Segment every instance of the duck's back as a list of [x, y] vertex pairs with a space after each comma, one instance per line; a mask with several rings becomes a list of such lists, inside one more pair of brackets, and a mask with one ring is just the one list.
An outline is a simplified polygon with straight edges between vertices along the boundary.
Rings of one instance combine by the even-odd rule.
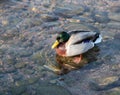
[[94, 32], [84, 31], [73, 31], [71, 32], [70, 33], [70, 37], [67, 43], [66, 42], [66, 47], [67, 53], [66, 51], [67, 56], [73, 56], [81, 54], [86, 52], [90, 49], [94, 47], [94, 39], [96, 39], [98, 33]]
[[71, 45], [79, 43], [81, 43], [83, 40], [91, 38], [96, 34], [96, 32], [82, 31], [72, 31], [68, 34], [70, 34], [70, 37], [67, 43], [67, 45]]

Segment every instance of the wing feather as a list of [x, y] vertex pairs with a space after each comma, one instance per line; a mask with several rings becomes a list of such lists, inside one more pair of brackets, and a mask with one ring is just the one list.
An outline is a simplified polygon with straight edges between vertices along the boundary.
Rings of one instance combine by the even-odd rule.
[[86, 52], [90, 49], [94, 47], [94, 43], [93, 42], [89, 42], [85, 43], [84, 42], [80, 44], [70, 45], [67, 47], [66, 48], [67, 52], [66, 50], [66, 55], [69, 56], [73, 56], [81, 54]]
[[91, 32], [85, 31], [87, 32], [80, 32], [72, 33], [70, 38], [66, 44], [67, 46], [72, 45], [75, 43], [82, 41], [84, 39], [86, 39], [92, 37], [97, 33], [95, 32]]

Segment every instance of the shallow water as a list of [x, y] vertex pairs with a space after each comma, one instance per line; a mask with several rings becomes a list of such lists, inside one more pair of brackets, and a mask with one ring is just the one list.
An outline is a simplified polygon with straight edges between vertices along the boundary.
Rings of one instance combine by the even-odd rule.
[[[119, 95], [120, 91], [113, 88], [119, 89], [119, 85], [114, 85], [114, 82], [120, 83], [119, 82], [120, 68], [120, 42], [119, 44], [120, 38], [120, 0], [76, 0], [15, 0], [1, 0], [0, 3], [0, 95], [40, 95], [42, 92], [42, 95], [47, 95], [47, 91], [52, 94], [56, 94], [53, 89], [56, 91], [62, 91], [58, 94], [65, 93], [68, 95]], [[64, 30], [66, 31], [77, 30], [86, 30], [100, 32], [103, 37], [103, 42], [100, 44], [98, 46], [100, 50], [97, 56], [97, 60], [90, 62], [82, 68], [71, 72], [65, 75], [61, 76], [55, 74], [49, 70], [44, 67], [44, 64], [48, 66], [52, 64], [55, 65], [57, 64], [55, 51], [50, 48], [55, 39], [57, 33]], [[104, 84], [101, 90], [101, 85], [105, 80], [112, 85], [110, 85], [110, 88], [108, 84]], [[119, 94], [109, 94], [113, 92]], [[105, 90], [107, 86], [107, 91]], [[97, 87], [94, 85], [98, 85]], [[88, 89], [86, 92], [86, 88]]]

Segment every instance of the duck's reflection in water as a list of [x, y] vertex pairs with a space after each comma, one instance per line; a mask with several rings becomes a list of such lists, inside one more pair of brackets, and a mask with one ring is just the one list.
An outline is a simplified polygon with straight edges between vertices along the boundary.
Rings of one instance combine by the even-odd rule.
[[82, 55], [82, 60], [78, 63], [73, 62], [73, 57], [62, 57], [58, 55], [56, 55], [56, 60], [58, 64], [56, 65], [58, 66], [52, 67], [53, 71], [57, 74], [61, 74], [59, 75], [64, 74], [65, 74], [73, 70], [79, 69], [80, 68], [87, 64], [97, 60], [97, 57], [99, 53], [100, 49], [99, 50], [98, 46], [96, 46], [87, 52], [83, 54]]

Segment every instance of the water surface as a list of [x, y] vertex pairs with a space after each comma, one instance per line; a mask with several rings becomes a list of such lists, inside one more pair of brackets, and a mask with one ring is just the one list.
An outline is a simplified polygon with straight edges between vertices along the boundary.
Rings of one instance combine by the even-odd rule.
[[[40, 95], [40, 93], [47, 95], [46, 90], [53, 94], [56, 93], [53, 89], [57, 90], [61, 89], [61, 93], [66, 93], [66, 95], [102, 95], [100, 94], [111, 95], [108, 93], [113, 92], [118, 93], [115, 95], [119, 95], [120, 92], [113, 89], [117, 86], [119, 90], [119, 86], [114, 85], [115, 80], [118, 84], [117, 78], [118, 80], [120, 73], [120, 42], [119, 44], [120, 38], [120, 0], [76, 0], [1, 0], [0, 3], [0, 94], [3, 95]], [[51, 46], [54, 41], [58, 32], [63, 31], [80, 30], [86, 30], [100, 32], [103, 37], [103, 42], [100, 44], [98, 46], [100, 50], [97, 56], [97, 60], [95, 60], [89, 64], [80, 69], [71, 72], [63, 76], [59, 76], [48, 70], [44, 68], [44, 64], [45, 65], [57, 64], [55, 51], [51, 50]], [[94, 84], [101, 85], [104, 79], [105, 79], [111, 83], [110, 87], [107, 91], [104, 89], [99, 89], [100, 87], [97, 88], [97, 90], [93, 88]], [[113, 82], [108, 80], [109, 79], [113, 80]], [[107, 85], [106, 83], [102, 86]], [[88, 89], [86, 92], [86, 88]], [[96, 91], [99, 90], [99, 92]]]

